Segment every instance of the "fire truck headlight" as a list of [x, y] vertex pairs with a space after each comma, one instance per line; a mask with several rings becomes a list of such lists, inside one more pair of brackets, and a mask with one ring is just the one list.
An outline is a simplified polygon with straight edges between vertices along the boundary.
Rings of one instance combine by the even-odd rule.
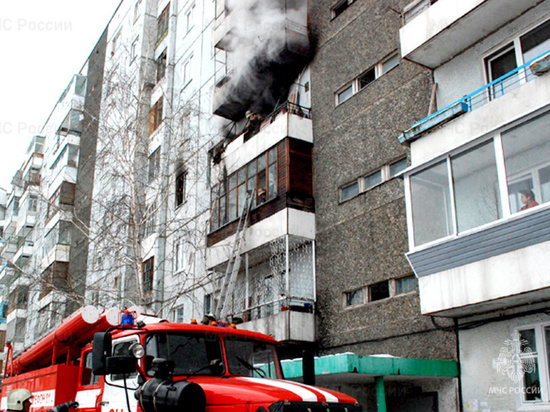
[[145, 354], [145, 350], [143, 346], [139, 343], [135, 343], [131, 345], [129, 349], [131, 354], [137, 359], [141, 359]]

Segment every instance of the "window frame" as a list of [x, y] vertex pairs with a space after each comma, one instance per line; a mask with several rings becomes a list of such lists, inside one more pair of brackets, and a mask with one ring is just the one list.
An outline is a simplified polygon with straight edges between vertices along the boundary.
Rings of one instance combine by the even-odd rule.
[[[210, 231], [212, 232], [240, 218], [247, 192], [255, 193], [252, 206], [253, 210], [277, 198], [278, 194], [279, 176], [279, 160], [278, 145], [275, 145], [262, 153], [251, 161], [242, 166], [230, 174], [221, 182], [211, 188], [211, 206]], [[275, 183], [272, 184], [270, 176], [275, 176]], [[226, 213], [222, 217], [222, 210]], [[224, 203], [222, 206], [222, 197]], [[234, 207], [232, 201], [234, 201]]]
[[[409, 251], [411, 252], [420, 250], [461, 237], [508, 220], [533, 209], [548, 206], [550, 202], [541, 203], [530, 209], [512, 213], [509, 200], [509, 186], [514, 183], [514, 179], [508, 179], [506, 168], [506, 161], [503, 148], [502, 137], [506, 132], [520, 126], [525, 125], [539, 118], [548, 116], [550, 119], [550, 110], [534, 112], [525, 117], [493, 131], [481, 138], [476, 139], [443, 155], [433, 159], [426, 163], [407, 171], [404, 176], [407, 220], [408, 225]], [[489, 142], [493, 145], [496, 163], [498, 189], [500, 194], [499, 200], [502, 216], [490, 222], [459, 232], [457, 225], [456, 206], [454, 183], [454, 177], [452, 173], [451, 159]], [[415, 225], [413, 217], [411, 177], [443, 162], [447, 165], [448, 175], [447, 189], [450, 190], [451, 234], [416, 245], [414, 240], [415, 234]], [[547, 167], [549, 163], [541, 163], [537, 171]]]
[[162, 95], [154, 104], [151, 108], [150, 112], [149, 127], [149, 134], [150, 136], [159, 128], [163, 121], [163, 108], [164, 104]]
[[[517, 391], [516, 398], [522, 407], [537, 406], [550, 406], [550, 362], [548, 350], [550, 343], [546, 341], [545, 334], [545, 329], [550, 327], [550, 322], [540, 322], [538, 323], [518, 326], [513, 329], [514, 336], [520, 339], [520, 331], [534, 330], [535, 334], [536, 355], [526, 356], [522, 356], [521, 351], [518, 355], [519, 359], [524, 359], [528, 357], [536, 358], [537, 362], [537, 368], [539, 375], [541, 394], [541, 400], [535, 400], [531, 401], [525, 400], [525, 394], [523, 390]], [[518, 383], [519, 388], [524, 389], [525, 383], [523, 379]]]
[[159, 15], [157, 19], [157, 39], [156, 41], [158, 45], [167, 35], [169, 29], [169, 25], [170, 3], [168, 3], [163, 10]]
[[144, 295], [152, 295], [154, 288], [154, 256], [153, 256], [142, 262], [142, 288]]
[[[380, 167], [360, 176], [352, 181], [346, 183], [338, 188], [339, 204], [344, 203], [385, 183], [396, 178], [399, 178], [404, 169], [402, 169], [396, 173], [392, 174], [391, 171], [391, 167], [405, 160], [408, 165], [408, 157], [401, 157], [386, 164], [385, 164]], [[344, 190], [357, 184], [358, 189], [357, 193], [348, 197], [344, 196]], [[380, 174], [380, 181], [372, 185], [367, 185], [366, 180], [369, 177], [376, 175], [376, 174]]]
[[[400, 57], [398, 49], [394, 51], [363, 72], [351, 81], [346, 83], [346, 84], [338, 89], [334, 94], [334, 99], [335, 107], [337, 107], [349, 100], [355, 95], [366, 88], [380, 78], [400, 65]], [[397, 63], [388, 69], [384, 71], [384, 65], [392, 59], [397, 57]], [[364, 84], [363, 85], [362, 80], [366, 75], [373, 73], [373, 79]], [[342, 100], [343, 94], [349, 90], [350, 94], [345, 96]]]

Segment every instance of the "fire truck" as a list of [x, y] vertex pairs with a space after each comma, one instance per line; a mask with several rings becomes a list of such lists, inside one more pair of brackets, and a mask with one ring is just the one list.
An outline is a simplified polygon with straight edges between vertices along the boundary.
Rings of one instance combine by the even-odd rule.
[[193, 321], [189, 323], [171, 323], [164, 320], [130, 311], [107, 311], [101, 314], [91, 305], [77, 312], [49, 334], [14, 359], [9, 345], [1, 393], [1, 409], [6, 410], [8, 392], [17, 388], [27, 388], [33, 393], [32, 412], [43, 412], [65, 402], [77, 401], [79, 412], [315, 412], [361, 412], [361, 407], [354, 398], [334, 391], [285, 380], [277, 353], [278, 342], [268, 335], [239, 329], [234, 325], [214, 321], [207, 325]]

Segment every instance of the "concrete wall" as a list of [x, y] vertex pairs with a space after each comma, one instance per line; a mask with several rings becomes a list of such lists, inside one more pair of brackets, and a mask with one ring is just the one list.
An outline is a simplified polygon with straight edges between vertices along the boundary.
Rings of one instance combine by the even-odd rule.
[[407, 154], [407, 149], [400, 145], [396, 137], [399, 132], [427, 114], [432, 84], [430, 72], [410, 62], [401, 61], [399, 66], [379, 78], [345, 102], [336, 107], [333, 93], [399, 48], [398, 31], [402, 24], [398, 13], [409, 1], [355, 1], [338, 17], [331, 19], [330, 7], [335, 2], [324, 0], [310, 3], [310, 19], [312, 32], [317, 44], [317, 53], [311, 68], [314, 139], [314, 184], [316, 208], [317, 248], [317, 286], [320, 345], [322, 352], [351, 351], [360, 354], [388, 353], [395, 356], [441, 359], [455, 359], [454, 333], [438, 331], [429, 319], [421, 316], [417, 292], [343, 309], [343, 293], [380, 281], [407, 275], [412, 272], [404, 256], [407, 249], [407, 236], [403, 182], [399, 179], [392, 179], [344, 203], [339, 204], [339, 187], [386, 164]]

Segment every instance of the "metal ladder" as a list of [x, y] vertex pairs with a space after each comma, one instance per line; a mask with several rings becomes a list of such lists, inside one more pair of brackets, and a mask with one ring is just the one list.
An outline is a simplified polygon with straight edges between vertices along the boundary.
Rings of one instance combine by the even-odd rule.
[[241, 262], [241, 252], [244, 236], [248, 223], [249, 214], [252, 207], [255, 191], [248, 191], [245, 200], [242, 212], [235, 235], [232, 251], [227, 266], [220, 293], [220, 300], [221, 306], [218, 315], [218, 319], [223, 320], [226, 318], [229, 310]]

